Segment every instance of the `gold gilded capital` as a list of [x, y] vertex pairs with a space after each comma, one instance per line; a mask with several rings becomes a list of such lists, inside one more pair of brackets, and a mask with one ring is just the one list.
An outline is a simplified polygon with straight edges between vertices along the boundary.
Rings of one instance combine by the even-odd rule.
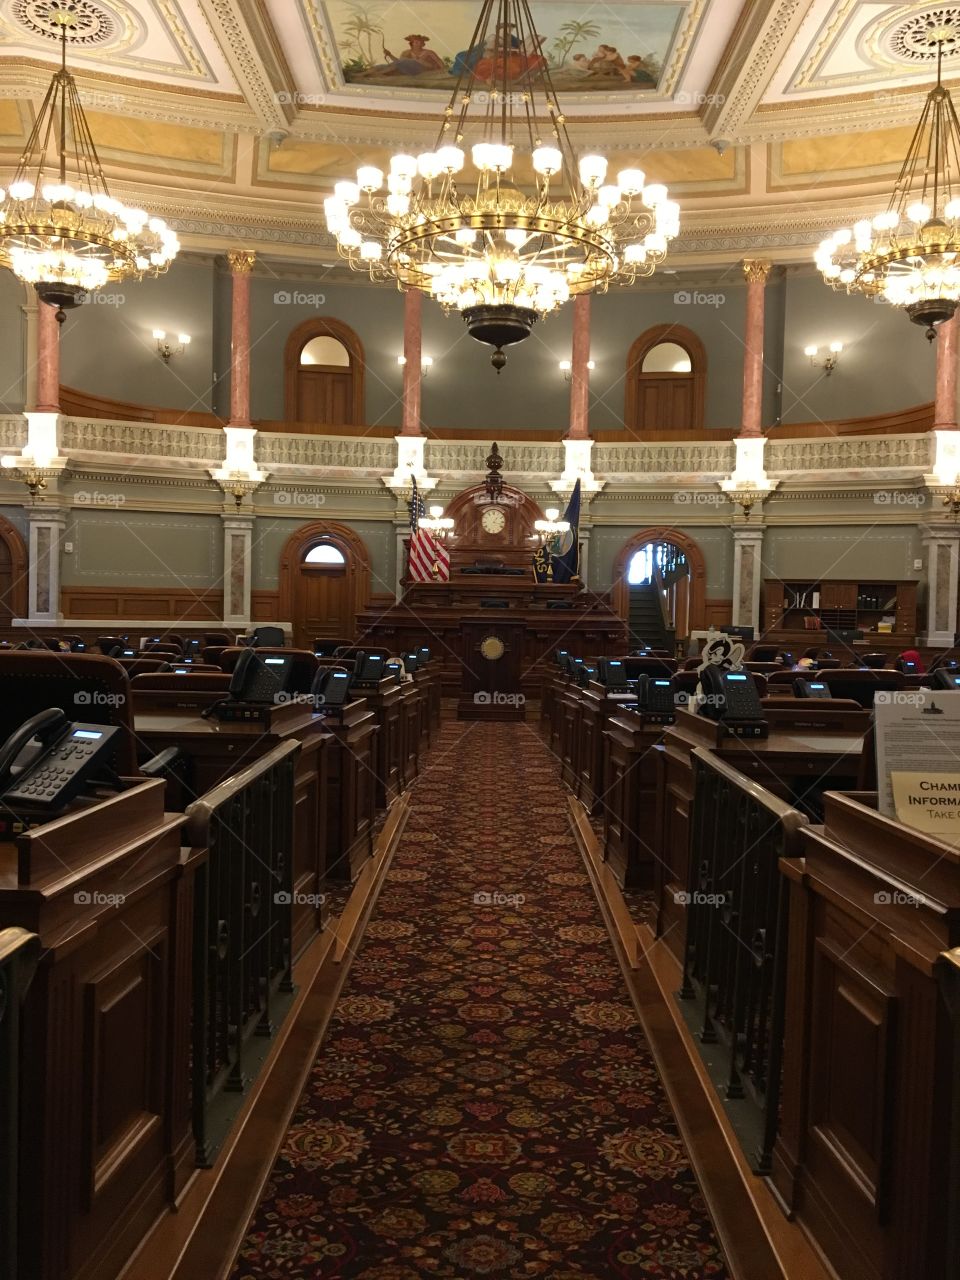
[[753, 260], [747, 259], [742, 261], [742, 267], [744, 275], [748, 283], [760, 282], [761, 283], [765, 282], [771, 269], [771, 263], [765, 260]]
[[256, 258], [256, 251], [242, 250], [234, 250], [228, 252], [226, 256], [233, 274], [247, 274], [252, 271]]

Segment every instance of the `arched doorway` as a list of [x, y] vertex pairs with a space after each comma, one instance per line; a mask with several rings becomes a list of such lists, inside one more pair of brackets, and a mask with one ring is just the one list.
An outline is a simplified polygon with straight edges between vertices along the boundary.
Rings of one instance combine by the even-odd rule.
[[[663, 639], [682, 641], [693, 631], [705, 629], [706, 601], [705, 595], [706, 567], [703, 553], [695, 541], [681, 531], [665, 527], [650, 527], [637, 532], [624, 544], [616, 558], [613, 571], [612, 604], [617, 613], [627, 622], [636, 643], [663, 643]], [[647, 635], [643, 631], [654, 631], [658, 634]]]
[[706, 373], [706, 352], [700, 339], [690, 330], [678, 325], [660, 325], [646, 331], [631, 347], [627, 362], [625, 424], [628, 431], [637, 434], [681, 428], [700, 429], [703, 425]]
[[294, 646], [309, 648], [315, 638], [335, 638], [352, 639], [356, 632], [357, 613], [369, 604], [370, 586], [370, 567], [369, 554], [361, 538], [349, 527], [332, 522], [317, 521], [298, 529], [288, 540], [281, 555], [279, 603], [280, 618], [292, 622]]
[[315, 317], [298, 326], [289, 336], [285, 350], [285, 410], [287, 420], [329, 426], [362, 424], [364, 413], [364, 353], [359, 338], [350, 327], [337, 320]]
[[15, 527], [4, 518], [0, 516], [0, 626], [9, 626], [13, 618], [24, 618], [27, 614], [28, 560], [26, 546], [22, 537]]

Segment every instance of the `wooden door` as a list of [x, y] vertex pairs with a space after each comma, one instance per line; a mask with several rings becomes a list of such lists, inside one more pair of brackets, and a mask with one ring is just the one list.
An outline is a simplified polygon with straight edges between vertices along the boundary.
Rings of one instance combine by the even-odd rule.
[[0, 625], [8, 625], [13, 615], [12, 591], [13, 587], [13, 567], [10, 549], [6, 541], [0, 537]]
[[299, 647], [309, 647], [314, 639], [320, 637], [351, 637], [356, 629], [346, 568], [301, 566], [296, 585], [293, 619], [294, 643]]
[[307, 366], [300, 369], [297, 376], [297, 421], [322, 425], [344, 425], [353, 423], [353, 379], [349, 369], [331, 366]]
[[688, 428], [694, 425], [694, 380], [692, 375], [664, 373], [642, 374], [638, 376], [638, 419], [635, 425], [637, 429], [646, 430], [677, 428]]

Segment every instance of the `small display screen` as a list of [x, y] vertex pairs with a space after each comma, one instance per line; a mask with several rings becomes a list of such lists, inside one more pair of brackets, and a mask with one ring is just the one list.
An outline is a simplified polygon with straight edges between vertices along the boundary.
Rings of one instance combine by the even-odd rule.
[[75, 738], [85, 740], [98, 740], [104, 736], [102, 732], [87, 730], [75, 730], [72, 736]]
[[659, 687], [669, 687], [671, 681], [662, 679], [654, 680], [654, 684]]
[[267, 665], [281, 665], [284, 663], [284, 659], [280, 657], [268, 657], [264, 659], [264, 660]]
[[740, 674], [727, 674], [725, 678], [730, 681], [743, 681], [745, 682], [747, 678], [746, 675]]
[[175, 668], [174, 673], [177, 674], [189, 674], [187, 667], [181, 667], [179, 668]]
[[332, 677], [337, 680], [344, 680], [348, 678], [347, 672], [337, 671], [332, 672]]
[[823, 689], [826, 687], [823, 683], [817, 682], [811, 682], [810, 687], [813, 689]]

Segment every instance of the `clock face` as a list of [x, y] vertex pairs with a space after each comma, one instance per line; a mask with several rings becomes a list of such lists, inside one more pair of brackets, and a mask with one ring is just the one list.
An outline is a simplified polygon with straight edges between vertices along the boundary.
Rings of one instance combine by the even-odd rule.
[[487, 507], [482, 514], [481, 521], [482, 527], [487, 533], [496, 534], [502, 532], [506, 523], [506, 518], [504, 512], [497, 507]]

